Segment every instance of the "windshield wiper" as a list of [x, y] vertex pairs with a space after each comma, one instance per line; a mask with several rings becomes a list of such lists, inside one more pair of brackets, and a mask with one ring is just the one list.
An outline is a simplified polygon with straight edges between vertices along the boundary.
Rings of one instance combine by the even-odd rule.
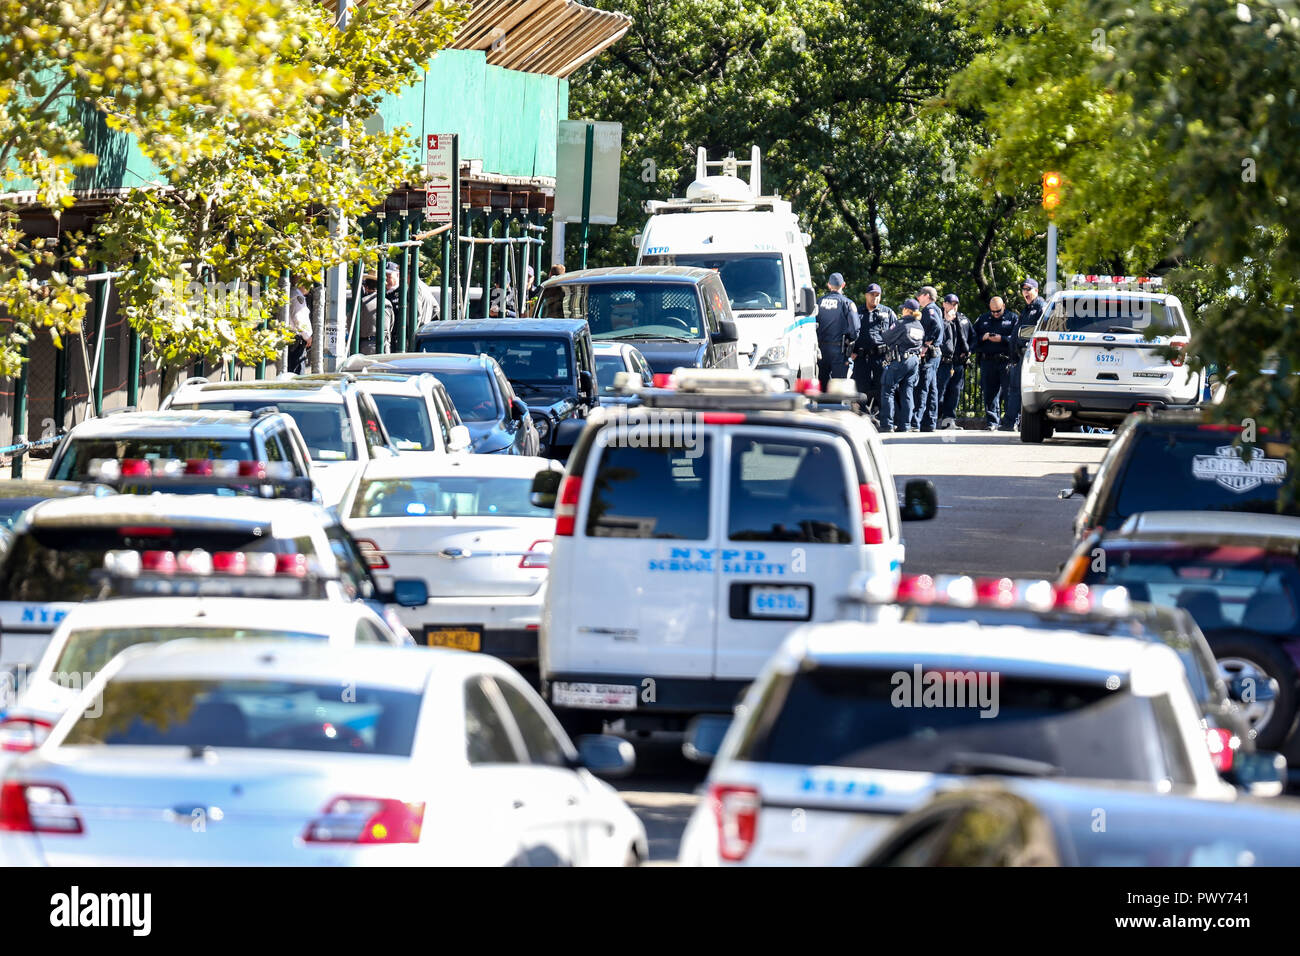
[[1132, 327], [1124, 327], [1112, 326], [1107, 328], [1107, 333], [1128, 333], [1135, 334], [1139, 331]]
[[608, 337], [619, 340], [626, 339], [657, 340], [689, 342], [696, 341], [693, 337], [656, 333], [648, 333], [632, 331], [626, 334]]
[[967, 775], [980, 774], [993, 774], [1013, 776], [1043, 777], [1060, 775], [1064, 772], [1063, 768], [1047, 762], [1001, 754], [972, 752], [952, 754], [942, 772], [946, 773]]

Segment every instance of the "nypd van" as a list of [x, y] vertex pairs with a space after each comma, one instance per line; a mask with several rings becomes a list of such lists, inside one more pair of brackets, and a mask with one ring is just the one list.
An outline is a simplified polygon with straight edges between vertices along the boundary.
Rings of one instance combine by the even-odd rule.
[[831, 400], [783, 391], [771, 376], [752, 371], [677, 369], [674, 388], [633, 387], [639, 406], [602, 408], [593, 412], [563, 474], [541, 471], [533, 484], [535, 504], [554, 504], [556, 520], [548, 591], [542, 614], [539, 655], [545, 696], [573, 732], [596, 731], [605, 720], [623, 722], [628, 729], [681, 730], [695, 713], [728, 713], [793, 626], [834, 618], [838, 601], [860, 577], [890, 588], [897, 580], [904, 557], [901, 520], [934, 517], [936, 504], [930, 482], [909, 482], [901, 509], [880, 438], [868, 419]]
[[[704, 147], [698, 150], [696, 180], [687, 188], [685, 197], [645, 203], [649, 218], [638, 239], [638, 265], [689, 266], [717, 270], [725, 286], [737, 327], [739, 366], [765, 370], [791, 386], [799, 378], [815, 378], [818, 353], [816, 329], [817, 304], [806, 253], [811, 236], [803, 231], [789, 201], [774, 195], [762, 196], [760, 150], [753, 146], [750, 161], [737, 161], [733, 155], [719, 162], [709, 162]], [[750, 168], [748, 184], [736, 174], [741, 166]], [[721, 167], [722, 175], [709, 175], [709, 167]]]

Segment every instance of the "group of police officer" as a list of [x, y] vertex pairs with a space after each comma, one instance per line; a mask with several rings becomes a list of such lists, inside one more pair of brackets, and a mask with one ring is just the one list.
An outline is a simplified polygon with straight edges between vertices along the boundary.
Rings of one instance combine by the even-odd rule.
[[823, 391], [831, 378], [852, 377], [859, 392], [867, 397], [867, 408], [881, 432], [928, 431], [956, 427], [956, 411], [972, 356], [978, 364], [986, 425], [991, 430], [1015, 430], [1020, 410], [1020, 362], [1026, 346], [1019, 329], [1036, 326], [1045, 311], [1035, 279], [1025, 279], [1020, 288], [1026, 306], [1022, 314], [1007, 309], [1002, 298], [994, 295], [987, 310], [973, 323], [960, 311], [958, 295], [946, 294], [940, 307], [936, 288], [926, 285], [902, 303], [901, 316], [883, 302], [881, 285], [869, 284], [862, 312], [843, 291], [845, 283], [841, 273], [832, 273], [827, 280], [828, 292], [819, 301], [817, 323], [820, 354], [818, 374]]

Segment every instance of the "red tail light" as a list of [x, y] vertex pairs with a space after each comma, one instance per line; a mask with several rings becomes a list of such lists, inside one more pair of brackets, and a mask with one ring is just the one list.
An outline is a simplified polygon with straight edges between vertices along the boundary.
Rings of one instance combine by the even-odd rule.
[[370, 568], [381, 570], [389, 568], [389, 564], [385, 555], [376, 543], [367, 539], [358, 539], [356, 543], [362, 554], [363, 559]]
[[1217, 771], [1221, 773], [1229, 772], [1233, 768], [1234, 756], [1234, 742], [1239, 743], [1229, 730], [1222, 728], [1205, 728], [1205, 735], [1206, 741], [1213, 762]]
[[1170, 359], [1171, 366], [1180, 367], [1184, 365], [1186, 358], [1187, 342], [1175, 342], [1170, 344], [1174, 352]]
[[175, 572], [177, 565], [175, 552], [162, 550], [148, 550], [141, 553], [141, 570], [164, 574], [171, 574]]
[[518, 568], [547, 568], [549, 564], [549, 557], [553, 546], [551, 539], [542, 539], [534, 542], [529, 546], [528, 552], [524, 554], [519, 563]]
[[48, 735], [53, 725], [49, 722], [32, 718], [12, 717], [0, 722], [0, 751], [9, 752], [28, 752], [39, 746]]
[[575, 532], [576, 511], [581, 489], [581, 477], [573, 475], [567, 475], [562, 480], [559, 491], [555, 512], [557, 536], [573, 536]]
[[198, 476], [209, 477], [214, 474], [214, 466], [212, 460], [206, 459], [188, 459], [185, 465], [185, 474]]
[[872, 483], [860, 484], [860, 494], [863, 522], [864, 544], [883, 544], [885, 539], [885, 523], [881, 505], [881, 495], [876, 485]]
[[392, 844], [415, 843], [419, 841], [425, 807], [424, 803], [406, 803], [399, 800], [358, 796], [339, 796], [330, 801], [322, 811], [322, 815], [309, 823], [301, 839], [308, 843], [349, 844]]
[[242, 575], [246, 573], [247, 557], [244, 552], [230, 551], [226, 552], [217, 552], [212, 555], [212, 563], [214, 573], [237, 575]]
[[1034, 357], [1037, 362], [1043, 362], [1047, 359], [1050, 347], [1050, 343], [1047, 338], [1035, 337], [1032, 342]]
[[0, 785], [0, 831], [31, 833], [50, 833], [77, 834], [83, 832], [81, 820], [72, 809], [72, 801], [64, 789], [57, 785], [8, 781]]
[[166, 537], [173, 536], [175, 532], [173, 528], [161, 526], [124, 526], [117, 529], [119, 535], [123, 537]]
[[123, 477], [147, 477], [152, 475], [152, 467], [150, 461], [143, 459], [123, 459], [120, 463], [120, 475]]
[[712, 784], [709, 791], [709, 797], [718, 827], [719, 855], [724, 861], [735, 862], [742, 861], [752, 848], [756, 838], [757, 824], [761, 803], [758, 791], [753, 787]]

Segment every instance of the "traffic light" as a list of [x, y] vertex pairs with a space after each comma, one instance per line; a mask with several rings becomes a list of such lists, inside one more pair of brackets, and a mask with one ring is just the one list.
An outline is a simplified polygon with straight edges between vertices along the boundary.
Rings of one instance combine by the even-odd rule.
[[1042, 177], [1042, 207], [1052, 213], [1061, 203], [1063, 186], [1063, 178], [1059, 172], [1045, 172]]

